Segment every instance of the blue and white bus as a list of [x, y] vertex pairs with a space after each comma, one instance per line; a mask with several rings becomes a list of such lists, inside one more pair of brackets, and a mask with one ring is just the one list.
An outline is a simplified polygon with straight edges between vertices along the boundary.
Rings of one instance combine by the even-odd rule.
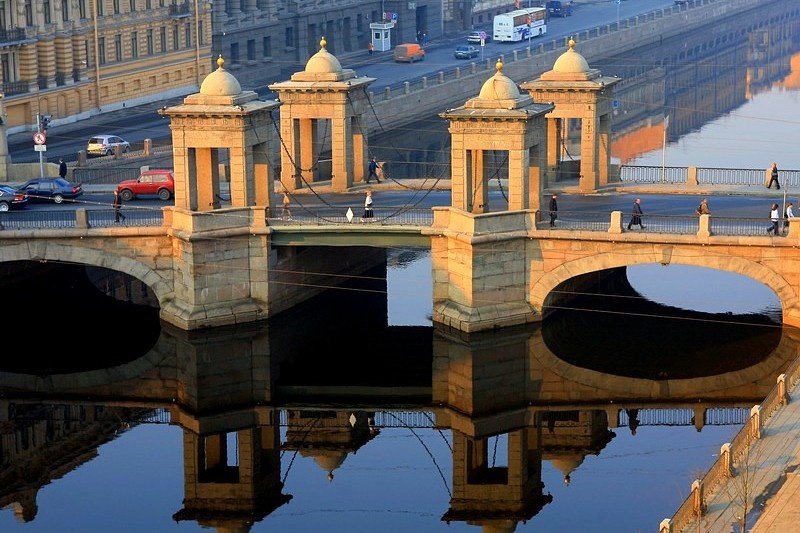
[[497, 42], [519, 42], [527, 39], [544, 35], [546, 33], [547, 9], [543, 7], [532, 7], [515, 10], [504, 14], [499, 14], [494, 17], [493, 30], [493, 39]]

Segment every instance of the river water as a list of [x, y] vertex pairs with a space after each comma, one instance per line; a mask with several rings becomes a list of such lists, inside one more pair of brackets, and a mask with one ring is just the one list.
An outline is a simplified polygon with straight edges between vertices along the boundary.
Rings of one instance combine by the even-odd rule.
[[[48, 340], [48, 365], [86, 349], [86, 371], [73, 390], [50, 401], [49, 394], [67, 374], [38, 377], [38, 393], [5, 362], [0, 375], [0, 532], [18, 532], [287, 531], [368, 532], [489, 531], [634, 533], [657, 530], [689, 494], [691, 483], [711, 466], [722, 444], [731, 440], [748, 408], [761, 400], [800, 345], [795, 334], [774, 325], [777, 298], [760, 284], [732, 275], [649, 265], [628, 270], [628, 280], [639, 297], [634, 318], [621, 316], [632, 306], [602, 307], [588, 299], [585, 308], [539, 326], [475, 336], [460, 335], [431, 325], [430, 258], [420, 250], [390, 251], [386, 266], [374, 276], [387, 281], [378, 291], [356, 287], [329, 292], [295, 312], [257, 328], [189, 334], [152, 331], [131, 333], [133, 310], [113, 311], [93, 299], [81, 308], [73, 293], [50, 290], [51, 306], [71, 327], [67, 333], [33, 329], [37, 310], [15, 318], [14, 327], [38, 332], [5, 351], [36, 363], [31, 343]], [[636, 154], [632, 164], [662, 164], [758, 168], [776, 161], [786, 169], [800, 166], [792, 146], [798, 126], [798, 90], [786, 76], [729, 113], [658, 148]], [[207, 467], [205, 483], [214, 479], [213, 456], [236, 468], [221, 472], [226, 483], [248, 477], [255, 462], [282, 484], [279, 494], [253, 489], [249, 499], [218, 480], [221, 497], [204, 499], [194, 474]], [[283, 394], [295, 403], [277, 410], [278, 446], [269, 445], [268, 431], [260, 434], [263, 451], [255, 460], [244, 451], [259, 417]], [[510, 490], [503, 501], [488, 505], [506, 468], [513, 471], [521, 460], [529, 465], [527, 472], [542, 483], [537, 490]], [[401, 405], [388, 405], [386, 398], [358, 396], [377, 382], [391, 390], [400, 380], [432, 389], [434, 398], [411, 396]], [[646, 399], [636, 384], [668, 378], [686, 385], [688, 392]], [[456, 453], [466, 441], [469, 449], [484, 449], [487, 473], [481, 490], [479, 467], [467, 474]], [[119, 374], [106, 389], [84, 384], [100, 377], [104, 355], [117, 354]], [[174, 348], [124, 360], [134, 337]], [[713, 414], [700, 429], [686, 402], [705, 405]], [[310, 384], [330, 386], [329, 396], [304, 397], [297, 391]], [[196, 449], [193, 438], [211, 428], [225, 436]], [[532, 426], [539, 432], [526, 438], [522, 457], [511, 443]], [[675, 307], [670, 317], [642, 319], [643, 315]], [[499, 385], [487, 388], [478, 376], [499, 376]], [[505, 374], [508, 365], [526, 368], [525, 376]], [[629, 408], [638, 408], [639, 425], [629, 425]], [[521, 423], [519, 412], [536, 412], [534, 419]], [[101, 346], [86, 348], [102, 331]], [[464, 438], [472, 432], [484, 435], [485, 440]], [[375, 428], [364, 422], [374, 412]], [[92, 397], [73, 393], [91, 389]]]

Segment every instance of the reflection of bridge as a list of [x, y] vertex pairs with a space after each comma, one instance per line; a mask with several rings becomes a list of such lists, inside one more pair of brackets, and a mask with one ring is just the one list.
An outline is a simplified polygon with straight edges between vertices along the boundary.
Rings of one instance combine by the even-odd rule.
[[[62, 440], [85, 443], [85, 453], [93, 452], [100, 442], [97, 433], [111, 436], [119, 426], [118, 412], [139, 413], [136, 421], [164, 423], [164, 416], [140, 416], [147, 409], [169, 414], [169, 422], [183, 428], [185, 506], [174, 515], [177, 520], [220, 520], [231, 526], [242, 520], [260, 520], [293, 497], [283, 493], [281, 450], [293, 449], [333, 471], [354, 452], [380, 438], [381, 427], [434, 427], [453, 431], [453, 493], [445, 518], [480, 523], [497, 518], [521, 522], [534, 516], [549, 500], [540, 478], [542, 461], [552, 461], [568, 476], [587, 454], [599, 454], [614, 435], [608, 429], [663, 424], [677, 425], [740, 424], [745, 411], [767, 394], [799, 349], [796, 338], [782, 333], [776, 348], [742, 371], [711, 376], [661, 380], [633, 379], [570, 365], [549, 351], [537, 326], [470, 335], [444, 328], [386, 328], [378, 334], [387, 343], [373, 348], [392, 360], [399, 359], [398, 371], [377, 378], [373, 366], [363, 365], [359, 354], [342, 354], [335, 364], [344, 370], [334, 375], [325, 367], [314, 373], [313, 354], [302, 345], [294, 351], [285, 349], [298, 342], [293, 329], [221, 328], [200, 335], [166, 327], [152, 351], [129, 363], [80, 373], [43, 376], [0, 372], [1, 443], [27, 441], [37, 444], [25, 454], [25, 462], [46, 456], [49, 464], [62, 464], [51, 455], [57, 450], [76, 450], [58, 446]], [[20, 414], [36, 412], [45, 420], [63, 419], [65, 431], [51, 432], [46, 440], [29, 439], [36, 426]], [[508, 463], [501, 468], [489, 465], [489, 441], [501, 435], [508, 443]], [[35, 505], [36, 486], [17, 493], [15, 484], [5, 484], [0, 500]], [[1, 447], [3, 458], [0, 475], [17, 472], [13, 450]], [[114, 413], [112, 426], [103, 418], [93, 430], [84, 413]], [[414, 354], [394, 355], [390, 346], [416, 346]], [[329, 319], [321, 316], [312, 320], [315, 327]], [[73, 415], [53, 417], [66, 409]], [[85, 422], [70, 426], [73, 417]], [[496, 380], [503, 380], [502, 394]], [[288, 429], [282, 440], [280, 428]]]

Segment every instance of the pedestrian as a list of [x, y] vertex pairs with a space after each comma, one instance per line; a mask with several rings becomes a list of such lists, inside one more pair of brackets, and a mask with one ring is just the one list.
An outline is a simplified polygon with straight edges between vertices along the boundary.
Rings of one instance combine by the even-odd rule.
[[368, 52], [370, 56], [373, 55], [374, 47], [373, 43], [370, 41], [367, 46]]
[[378, 178], [377, 171], [380, 167], [380, 166], [376, 161], [375, 157], [373, 157], [370, 162], [368, 167], [369, 171], [366, 183], [369, 184], [372, 177], [374, 177], [379, 184], [381, 179]]
[[700, 203], [695, 212], [699, 215], [710, 214], [710, 210], [708, 206], [708, 202], [706, 198], [703, 198]]
[[62, 179], [66, 179], [68, 168], [63, 158], [60, 158], [59, 163], [59, 175]]
[[628, 225], [628, 230], [631, 230], [632, 226], [639, 225], [641, 229], [646, 229], [642, 222], [642, 216], [643, 212], [641, 206], [640, 199], [636, 198], [633, 204], [632, 217]]
[[362, 222], [373, 218], [373, 202], [372, 195], [371, 191], [366, 191], [366, 195], [364, 205], [364, 212], [362, 218]]
[[784, 232], [788, 232], [790, 225], [790, 219], [794, 218], [795, 216], [793, 212], [793, 205], [790, 201], [785, 208], [783, 228]]
[[767, 233], [778, 235], [779, 221], [780, 217], [779, 212], [779, 207], [777, 203], [773, 203], [770, 210], [770, 215], [771, 225], [767, 229]]
[[769, 189], [774, 182], [776, 185], [776, 190], [780, 190], [780, 186], [778, 178], [778, 170], [776, 162], [773, 162], [770, 174], [770, 180], [767, 187]]
[[282, 206], [281, 219], [285, 219], [292, 220], [291, 209], [291, 200], [289, 196], [287, 191], [283, 192]]
[[422, 38], [423, 44], [423, 46], [426, 46], [428, 43], [428, 37], [426, 32], [423, 32]]
[[114, 192], [113, 206], [115, 214], [115, 223], [120, 223], [120, 221], [125, 221], [126, 217], [125, 215], [121, 213], [122, 202], [122, 198], [116, 189]]
[[557, 195], [553, 194], [549, 202], [550, 227], [555, 227], [555, 222], [557, 218], [558, 207], [557, 200]]

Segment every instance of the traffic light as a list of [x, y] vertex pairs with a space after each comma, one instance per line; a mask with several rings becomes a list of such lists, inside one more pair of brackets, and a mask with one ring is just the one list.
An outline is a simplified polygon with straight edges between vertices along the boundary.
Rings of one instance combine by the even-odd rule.
[[48, 129], [51, 119], [51, 115], [41, 115], [40, 118], [40, 131], [45, 131]]

